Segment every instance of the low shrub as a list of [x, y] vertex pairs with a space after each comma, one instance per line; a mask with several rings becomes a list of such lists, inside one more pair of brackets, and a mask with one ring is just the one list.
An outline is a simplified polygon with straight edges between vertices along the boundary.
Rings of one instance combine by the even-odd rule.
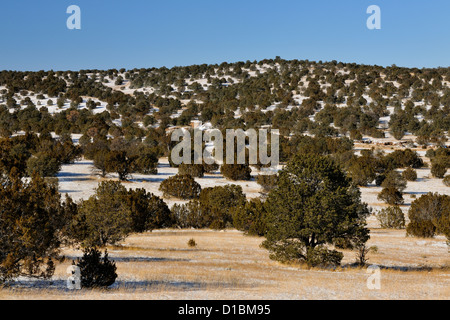
[[117, 277], [117, 273], [116, 272], [117, 268], [114, 262], [109, 260], [107, 251], [106, 250], [103, 259], [101, 256], [101, 252], [95, 248], [89, 248], [85, 250], [82, 258], [78, 260], [77, 266], [80, 268], [81, 274], [81, 288], [106, 288], [114, 284]]
[[400, 207], [396, 206], [392, 206], [385, 209], [380, 210], [380, 211], [376, 216], [382, 228], [391, 229], [404, 229], [405, 227], [405, 216], [403, 212]]

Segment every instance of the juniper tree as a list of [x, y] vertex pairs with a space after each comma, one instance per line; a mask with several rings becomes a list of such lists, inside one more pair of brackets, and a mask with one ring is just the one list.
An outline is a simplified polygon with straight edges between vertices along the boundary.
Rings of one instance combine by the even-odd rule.
[[402, 173], [402, 177], [408, 181], [416, 181], [418, 177], [417, 176], [417, 171], [410, 167], [408, 168]]
[[237, 229], [244, 232], [249, 235], [264, 236], [266, 232], [266, 211], [264, 206], [264, 202], [260, 199], [252, 199], [246, 202], [242, 207], [242, 205], [235, 209], [232, 216], [233, 220], [233, 226]]
[[136, 190], [129, 190], [126, 195], [124, 201], [130, 210], [132, 225], [131, 227], [133, 232], [139, 233], [156, 229], [167, 228], [171, 227], [175, 222], [170, 210], [164, 201], [160, 198], [142, 189], [138, 189]]
[[69, 233], [72, 238], [84, 247], [104, 247], [109, 244], [114, 244], [124, 239], [132, 230], [131, 208], [125, 202], [127, 191], [125, 187], [118, 182], [112, 181], [101, 182], [95, 191], [95, 194], [86, 200], [80, 202], [77, 216], [73, 219]]
[[436, 156], [432, 161], [432, 165], [431, 172], [433, 176], [440, 179], [444, 178], [450, 165], [450, 157], [448, 156]]
[[395, 206], [402, 205], [404, 202], [403, 194], [397, 189], [393, 187], [389, 187], [387, 188], [383, 188], [381, 192], [379, 194], [377, 198], [380, 200], [385, 202], [390, 205]]
[[72, 201], [61, 202], [60, 194], [56, 186], [48, 185], [39, 175], [33, 175], [29, 182], [24, 182], [13, 172], [8, 179], [1, 179], [0, 188], [0, 282], [21, 275], [47, 278], [53, 275], [54, 269], [54, 262], [58, 259], [60, 245], [63, 239], [65, 227], [70, 219], [71, 210], [66, 210], [66, 205]]
[[405, 216], [403, 212], [400, 207], [396, 206], [393, 206], [383, 209], [377, 214], [377, 218], [382, 228], [395, 229], [404, 229], [405, 227]]
[[252, 171], [249, 165], [245, 164], [223, 164], [221, 167], [221, 173], [227, 178], [234, 181], [244, 180], [244, 181], [252, 179], [251, 178], [251, 173]]
[[107, 155], [105, 160], [106, 168], [107, 172], [115, 172], [118, 174], [120, 181], [125, 181], [134, 170], [133, 164], [137, 157], [138, 156], [128, 156], [126, 151], [110, 151]]
[[182, 175], [191, 175], [192, 177], [196, 177], [201, 178], [204, 176], [205, 172], [205, 166], [202, 164], [181, 164], [178, 168], [178, 173]]
[[330, 250], [324, 246], [333, 246], [345, 248], [356, 248], [369, 239], [369, 231], [365, 226], [365, 220], [370, 212], [366, 204], [362, 203], [359, 190], [351, 184], [350, 180], [334, 161], [328, 157], [314, 154], [305, 154], [300, 153], [295, 156], [279, 174], [278, 187], [270, 192], [265, 205], [267, 213], [267, 227], [266, 240], [263, 244], [269, 251], [272, 259], [284, 262], [294, 261], [305, 262], [313, 266], [320, 264], [317, 260], [322, 260], [327, 264], [338, 265], [343, 255], [335, 250]]
[[225, 186], [219, 186], [212, 188], [206, 188], [201, 191], [199, 198], [200, 207], [202, 214], [208, 223], [208, 227], [215, 229], [225, 229], [233, 224], [232, 218], [234, 210], [235, 210], [241, 206], [245, 205], [246, 197], [241, 186], [235, 185], [227, 185]]
[[433, 237], [437, 234], [442, 234], [446, 236], [450, 247], [450, 196], [430, 193], [422, 196], [413, 202], [408, 212], [410, 222], [407, 227], [407, 234], [412, 236], [423, 237]]
[[406, 188], [407, 184], [406, 180], [399, 172], [395, 171], [391, 171], [386, 174], [384, 179], [380, 186], [384, 187], [378, 196], [378, 199], [386, 202], [386, 203], [394, 206], [403, 204], [404, 200], [402, 191]]
[[40, 152], [28, 159], [27, 164], [27, 168], [28, 176], [32, 176], [34, 172], [37, 172], [40, 176], [45, 177], [52, 177], [56, 176], [61, 169], [61, 162], [49, 153], [45, 152]]
[[105, 249], [104, 257], [97, 248], [88, 248], [83, 250], [83, 254], [82, 258], [78, 260], [76, 265], [80, 268], [81, 276], [81, 288], [106, 288], [114, 284], [117, 277], [116, 269], [117, 270], [115, 262], [109, 260], [108, 253]]
[[201, 186], [197, 183], [193, 177], [189, 175], [179, 175], [179, 174], [163, 181], [160, 186], [159, 190], [163, 192], [164, 197], [174, 197], [186, 200], [197, 198], [200, 194], [201, 190]]

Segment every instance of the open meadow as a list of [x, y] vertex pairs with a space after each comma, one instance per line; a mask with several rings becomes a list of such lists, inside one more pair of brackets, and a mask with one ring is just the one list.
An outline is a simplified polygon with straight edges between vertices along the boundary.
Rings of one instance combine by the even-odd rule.
[[[58, 266], [52, 280], [23, 281], [11, 287], [0, 290], [0, 299], [148, 299], [203, 300], [214, 299], [233, 300], [346, 299], [434, 299], [447, 300], [450, 295], [450, 278], [448, 254], [444, 238], [428, 239], [405, 238], [405, 231], [372, 229], [372, 238], [368, 243], [378, 248], [377, 252], [369, 254], [369, 263], [381, 265], [381, 290], [369, 290], [367, 284], [370, 275], [364, 269], [345, 267], [355, 261], [354, 252], [346, 252], [342, 268], [334, 270], [307, 269], [298, 265], [284, 265], [269, 259], [267, 251], [259, 247], [263, 238], [245, 236], [240, 232], [232, 230], [220, 231], [163, 230], [155, 232], [130, 236], [121, 246], [109, 248], [110, 257], [117, 262], [118, 281], [109, 289], [73, 291], [66, 289], [67, 268], [80, 253], [72, 250], [64, 250], [67, 260]], [[198, 246], [192, 249], [186, 244], [193, 237]]]

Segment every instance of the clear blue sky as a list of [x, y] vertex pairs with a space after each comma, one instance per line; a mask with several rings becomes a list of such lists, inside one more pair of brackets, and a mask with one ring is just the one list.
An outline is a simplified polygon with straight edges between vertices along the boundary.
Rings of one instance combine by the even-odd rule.
[[[0, 70], [64, 70], [126, 68], [140, 68], [256, 60], [280, 56], [285, 59], [303, 59], [329, 61], [334, 60], [386, 66], [394, 64], [399, 66], [424, 67], [450, 66], [450, 0], [317, 0], [313, 1], [291, 0], [157, 0], [130, 0], [126, 1], [106, 0], [1, 0], [0, 5]], [[366, 26], [368, 6], [375, 4], [382, 9], [382, 30], [369, 30]], [[74, 4], [81, 8], [82, 30], [67, 30], [67, 7]]]

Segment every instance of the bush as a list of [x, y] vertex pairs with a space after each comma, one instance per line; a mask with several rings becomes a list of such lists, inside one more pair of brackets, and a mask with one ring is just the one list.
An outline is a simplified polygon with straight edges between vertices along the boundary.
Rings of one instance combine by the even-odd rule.
[[200, 164], [181, 164], [178, 168], [178, 174], [183, 175], [189, 175], [193, 177], [201, 178], [203, 177], [205, 173], [205, 169], [204, 165]]
[[161, 183], [159, 190], [163, 192], [164, 197], [174, 197], [186, 200], [197, 198], [199, 197], [201, 190], [201, 186], [196, 182], [192, 176], [188, 175], [177, 175], [165, 180]]
[[389, 207], [385, 209], [383, 209], [377, 214], [377, 218], [380, 223], [382, 228], [391, 229], [404, 229], [405, 227], [405, 216], [402, 210], [397, 206], [392, 206], [394, 207]]
[[266, 212], [264, 207], [264, 203], [259, 199], [253, 199], [247, 202], [246, 202], [244, 206], [237, 208], [233, 214], [233, 225], [237, 230], [244, 231], [246, 234], [258, 236], [264, 236], [266, 231], [266, 225], [265, 216]]
[[188, 246], [192, 248], [193, 248], [197, 247], [197, 243], [196, 243], [195, 239], [190, 239], [188, 242]]
[[176, 226], [183, 229], [192, 228], [196, 229], [200, 229], [208, 227], [208, 222], [206, 218], [202, 213], [200, 207], [200, 203], [197, 199], [193, 199], [189, 203], [181, 205], [177, 204], [174, 205], [171, 210], [174, 217]]
[[308, 266], [312, 267], [329, 268], [334, 268], [339, 267], [344, 256], [343, 253], [339, 252], [335, 250], [330, 250], [322, 246], [317, 247], [308, 249], [306, 262]]
[[433, 159], [432, 163], [431, 174], [436, 178], [440, 179], [444, 178], [445, 175], [448, 169], [446, 160], [445, 160], [440, 157], [437, 157]]
[[136, 159], [136, 157], [129, 157], [125, 151], [119, 151], [111, 150], [107, 155], [105, 161], [106, 172], [115, 172], [118, 174], [121, 181], [125, 181], [133, 171], [133, 163]]
[[245, 180], [250, 180], [251, 178], [251, 169], [248, 165], [240, 164], [225, 164], [221, 166], [221, 172], [223, 176], [229, 179], [234, 181]]
[[206, 188], [201, 191], [199, 199], [195, 199], [184, 205], [179, 205], [175, 204], [172, 208], [172, 214], [176, 221], [176, 225], [181, 228], [194, 228], [198, 229], [203, 228], [222, 229], [233, 226], [233, 215], [235, 211], [244, 206], [246, 202], [246, 198], [240, 186], [232, 185], [227, 185], [222, 187]]
[[116, 270], [117, 268], [114, 262], [109, 260], [107, 251], [106, 250], [103, 259], [101, 256], [101, 252], [95, 248], [89, 248], [84, 250], [83, 258], [79, 259], [76, 265], [80, 268], [81, 274], [81, 284], [82, 288], [106, 288], [110, 286], [115, 283], [117, 276]]
[[233, 225], [233, 220], [232, 218], [234, 210], [245, 205], [246, 197], [241, 186], [233, 185], [228, 185], [211, 188], [206, 188], [202, 190], [199, 199], [201, 212], [209, 228], [216, 229], [224, 229]]
[[147, 148], [146, 149], [140, 150], [140, 151], [139, 155], [135, 156], [133, 161], [132, 163], [133, 171], [137, 173], [146, 174], [157, 174], [157, 170], [158, 160], [156, 153], [152, 150]]
[[210, 173], [214, 172], [218, 170], [220, 166], [217, 163], [209, 164], [204, 163], [203, 165], [205, 172]]
[[404, 150], [397, 150], [390, 154], [386, 155], [385, 161], [391, 165], [391, 168], [400, 168], [411, 167], [416, 169], [423, 167], [424, 164], [423, 161], [418, 154], [410, 149]]
[[132, 224], [131, 228], [133, 232], [142, 233], [142, 232], [151, 231], [155, 229], [170, 228], [175, 223], [170, 210], [165, 202], [159, 197], [148, 192], [144, 189], [137, 189], [135, 190], [129, 190], [125, 200], [125, 202], [130, 209]]
[[376, 177], [376, 173], [374, 165], [368, 161], [367, 161], [366, 157], [361, 157], [353, 161], [353, 162], [348, 169], [349, 176], [350, 176], [355, 184], [359, 186], [366, 186], [370, 183], [374, 181]]
[[78, 207], [78, 214], [74, 217], [69, 230], [70, 237], [85, 247], [104, 247], [108, 245], [113, 245], [127, 237], [132, 231], [132, 226], [131, 209], [126, 203], [125, 198], [127, 195], [127, 190], [120, 182], [112, 181], [106, 181], [100, 183], [95, 191], [95, 195], [86, 200], [81, 201]]
[[380, 193], [378, 196], [378, 200], [383, 201], [390, 205], [401, 205], [404, 203], [403, 194], [398, 189], [390, 187], [391, 188], [384, 188]]
[[450, 242], [450, 196], [429, 193], [429, 194], [423, 196], [413, 202], [408, 213], [410, 221], [407, 227], [407, 234], [413, 236], [427, 238], [433, 237], [438, 233], [444, 234]]
[[263, 192], [263, 193], [267, 193], [274, 189], [277, 186], [278, 182], [278, 176], [276, 175], [258, 175], [256, 178], [257, 183], [262, 186]]
[[436, 155], [436, 151], [433, 149], [428, 149], [425, 156], [430, 159], [434, 158]]
[[67, 209], [73, 204], [69, 197], [63, 206], [61, 202], [61, 196], [56, 187], [46, 183], [44, 179], [36, 175], [32, 177], [31, 181], [26, 182], [14, 175], [7, 179], [0, 178], [0, 283], [21, 275], [26, 276], [49, 278], [53, 275], [55, 268], [55, 262], [60, 254], [59, 248], [61, 243], [64, 229], [71, 217], [72, 211]]
[[450, 175], [448, 175], [444, 177], [443, 181], [444, 185], [447, 185], [445, 186], [450, 187]]
[[405, 189], [407, 185], [407, 181], [405, 179], [399, 172], [395, 171], [389, 171], [391, 172], [387, 173], [385, 178], [381, 185], [383, 188], [394, 189], [395, 189], [401, 192]]
[[61, 168], [61, 163], [50, 154], [43, 152], [39, 152], [34, 156], [28, 159], [27, 164], [27, 168], [28, 176], [32, 176], [35, 171], [42, 177], [53, 177], [57, 175]]
[[409, 167], [402, 173], [402, 177], [408, 181], [416, 181], [417, 179], [417, 172], [413, 168]]

